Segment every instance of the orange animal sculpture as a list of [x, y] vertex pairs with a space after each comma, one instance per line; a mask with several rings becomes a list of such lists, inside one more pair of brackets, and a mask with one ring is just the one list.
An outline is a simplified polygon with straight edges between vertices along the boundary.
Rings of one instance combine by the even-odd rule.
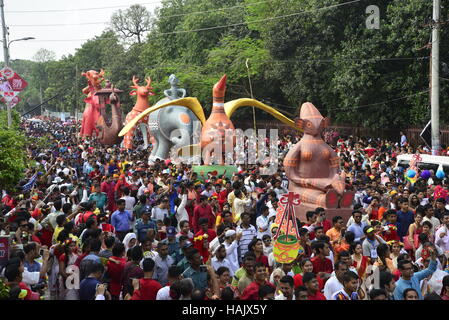
[[[135, 105], [131, 111], [127, 115], [125, 121], [125, 126], [140, 114], [150, 107], [148, 100], [148, 96], [151, 96], [155, 94], [150, 90], [154, 90], [151, 86], [151, 78], [146, 78], [147, 86], [139, 86], [138, 83], [139, 79], [133, 76], [133, 86], [130, 87], [134, 89], [129, 94], [137, 96], [137, 100]], [[148, 142], [150, 139], [150, 134], [147, 126], [149, 115], [147, 115], [140, 119], [135, 125], [139, 124], [144, 138], [145, 144], [144, 148], [148, 147]], [[133, 147], [132, 142], [136, 127], [134, 127], [124, 135], [124, 147], [127, 149], [132, 149]]]
[[[234, 150], [235, 139], [232, 138], [227, 140], [226, 139], [225, 131], [229, 129], [235, 130], [235, 127], [225, 112], [224, 105], [224, 100], [226, 88], [226, 84], [227, 76], [225, 75], [213, 86], [213, 104], [211, 114], [205, 123], [202, 129], [200, 145], [203, 150], [204, 164], [207, 165], [211, 164], [213, 155], [217, 150], [221, 150], [222, 153], [225, 152], [226, 144]], [[217, 161], [221, 166], [224, 162], [224, 156], [216, 154], [218, 157]]]
[[87, 97], [84, 101], [86, 102], [86, 107], [83, 113], [82, 123], [81, 127], [80, 136], [83, 137], [91, 137], [94, 133], [98, 136], [98, 131], [96, 128], [96, 123], [100, 116], [100, 113], [98, 96], [95, 95], [97, 91], [101, 90], [102, 88], [101, 84], [104, 80], [104, 71], [102, 68], [100, 72], [94, 70], [90, 70], [86, 72], [81, 73], [81, 75], [86, 77], [88, 81], [88, 86], [83, 89], [83, 93], [87, 95]]
[[321, 136], [323, 130], [328, 124], [328, 119], [323, 117], [317, 109], [312, 103], [307, 102], [302, 105], [300, 111], [300, 117], [296, 121], [296, 125], [303, 130], [304, 134], [300, 141], [289, 151], [284, 160], [284, 165], [286, 174], [289, 180], [289, 190], [300, 194], [301, 204], [308, 205], [313, 208], [319, 207], [330, 208], [347, 208], [351, 206], [354, 195], [353, 191], [345, 191], [345, 179], [340, 173], [340, 159], [332, 148], [324, 142]]

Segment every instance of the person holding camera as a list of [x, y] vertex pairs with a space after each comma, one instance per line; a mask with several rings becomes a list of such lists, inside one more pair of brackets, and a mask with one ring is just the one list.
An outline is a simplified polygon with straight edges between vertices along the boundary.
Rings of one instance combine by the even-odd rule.
[[421, 293], [420, 282], [424, 279], [431, 275], [436, 271], [437, 267], [437, 253], [435, 248], [430, 247], [427, 249], [430, 254], [431, 261], [427, 269], [420, 271], [415, 273], [413, 263], [411, 260], [402, 260], [398, 261], [398, 268], [401, 275], [400, 279], [396, 283], [396, 288], [394, 292], [394, 300], [403, 300], [403, 294], [406, 289], [410, 288], [414, 289], [418, 292], [418, 296], [419, 300], [423, 300], [423, 297]]

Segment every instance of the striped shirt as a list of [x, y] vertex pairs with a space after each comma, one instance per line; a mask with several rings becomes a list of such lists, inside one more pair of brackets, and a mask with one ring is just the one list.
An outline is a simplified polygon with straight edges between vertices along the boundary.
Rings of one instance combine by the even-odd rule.
[[253, 225], [249, 225], [248, 229], [243, 228], [241, 225], [237, 227], [236, 232], [238, 233], [242, 232], [242, 236], [239, 242], [240, 256], [243, 257], [248, 250], [248, 246], [249, 244], [253, 239], [253, 238], [257, 236], [257, 232], [255, 227]]

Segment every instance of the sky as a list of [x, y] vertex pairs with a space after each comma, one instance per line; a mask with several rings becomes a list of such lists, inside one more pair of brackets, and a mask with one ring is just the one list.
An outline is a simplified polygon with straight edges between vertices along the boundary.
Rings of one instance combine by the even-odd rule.
[[[34, 40], [11, 42], [9, 51], [11, 60], [20, 59], [31, 60], [34, 55], [41, 47], [55, 52], [58, 59], [65, 55], [74, 54], [76, 48], [80, 47], [84, 41], [101, 34], [108, 24], [113, 13], [118, 10], [123, 10], [134, 4], [141, 4], [153, 13], [155, 8], [159, 6], [161, 1], [152, 0], [59, 0], [4, 0], [4, 5], [6, 25], [9, 29], [9, 41], [26, 37], [34, 37]], [[0, 55], [4, 62], [3, 49]]]

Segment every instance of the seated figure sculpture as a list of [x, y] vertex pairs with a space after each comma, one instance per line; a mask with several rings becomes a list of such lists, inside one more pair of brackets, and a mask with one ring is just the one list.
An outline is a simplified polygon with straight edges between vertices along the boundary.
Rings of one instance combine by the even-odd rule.
[[328, 119], [323, 117], [315, 106], [311, 103], [307, 102], [302, 105], [300, 111], [300, 117], [295, 121], [296, 125], [302, 129], [304, 134], [300, 141], [293, 146], [284, 159], [284, 165], [286, 174], [289, 180], [289, 190], [300, 194], [301, 205], [312, 207], [313, 209], [317, 207], [329, 208], [349, 208], [352, 204], [354, 193], [353, 191], [345, 191], [345, 179], [340, 170], [340, 159], [332, 148], [326, 144], [321, 135], [324, 129], [328, 124]]

